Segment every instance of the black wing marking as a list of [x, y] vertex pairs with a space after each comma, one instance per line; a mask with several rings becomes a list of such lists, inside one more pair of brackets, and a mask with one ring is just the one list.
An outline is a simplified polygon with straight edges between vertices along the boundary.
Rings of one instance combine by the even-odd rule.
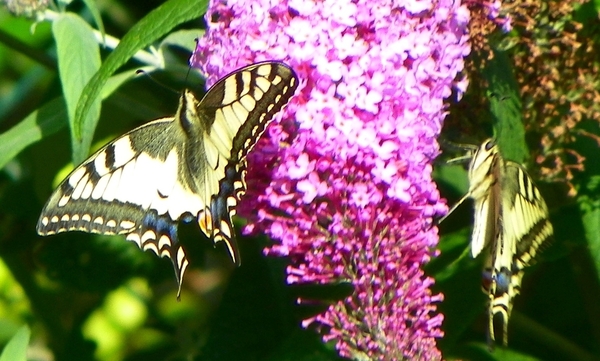
[[[271, 62], [264, 62], [248, 66], [225, 77], [215, 84], [196, 107], [198, 119], [206, 120], [207, 135], [204, 146], [210, 170], [219, 174], [218, 191], [212, 192], [210, 211], [199, 215], [198, 222], [203, 231], [217, 243], [221, 241], [225, 243], [234, 262], [240, 264], [232, 221], [237, 203], [246, 190], [245, 176], [246, 172], [246, 157], [263, 133], [275, 114], [283, 108], [294, 94], [298, 85], [298, 79], [293, 70], [283, 63]], [[207, 173], [205, 178], [212, 178], [211, 173]]]
[[[122, 136], [97, 152], [72, 172], [51, 196], [40, 217], [37, 228], [39, 234], [44, 235], [76, 230], [93, 233], [126, 235], [126, 239], [135, 242], [143, 250], [151, 250], [160, 256], [172, 258], [179, 285], [188, 263], [177, 237], [177, 221], [199, 213], [206, 205], [206, 201], [178, 179], [179, 157], [183, 145], [177, 142], [178, 134], [172, 117], [151, 122]], [[146, 138], [154, 139], [153, 147], [145, 147]]]
[[503, 334], [503, 344], [507, 345], [507, 330], [514, 297], [519, 294], [525, 267], [529, 265], [540, 247], [553, 233], [546, 204], [538, 190], [524, 168], [513, 162], [503, 160], [502, 185], [502, 205], [496, 228], [496, 238], [487, 261], [484, 279], [484, 289], [489, 293], [489, 327], [488, 334], [491, 342], [495, 341], [494, 328], [494, 319], [499, 313]]
[[182, 279], [189, 262], [177, 238], [177, 225], [179, 220], [189, 221], [196, 217], [203, 232], [216, 242], [224, 241], [234, 262], [240, 264], [231, 217], [240, 197], [245, 191], [245, 157], [273, 117], [289, 100], [297, 88], [298, 78], [285, 63], [267, 62], [248, 66], [232, 73], [217, 82], [199, 103], [189, 90], [183, 93], [176, 116], [152, 121], [118, 138], [97, 152], [72, 172], [51, 196], [40, 217], [37, 228], [39, 234], [45, 235], [74, 230], [106, 234], [123, 234], [141, 248], [172, 259], [180, 291]]

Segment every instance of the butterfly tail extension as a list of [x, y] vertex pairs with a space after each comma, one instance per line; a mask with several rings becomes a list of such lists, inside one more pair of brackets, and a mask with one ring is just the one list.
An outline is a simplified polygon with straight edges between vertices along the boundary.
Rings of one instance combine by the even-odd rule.
[[184, 250], [179, 242], [177, 234], [177, 223], [164, 215], [160, 216], [154, 211], [150, 211], [145, 216], [139, 227], [134, 232], [127, 234], [126, 239], [135, 243], [144, 251], [150, 250], [160, 257], [167, 257], [171, 259], [173, 265], [178, 286], [178, 290], [177, 297], [180, 297], [183, 279], [184, 275], [189, 263]]
[[176, 115], [151, 121], [117, 138], [91, 156], [68, 176], [52, 195], [43, 210], [37, 225], [38, 234], [45, 235], [75, 230], [103, 234], [121, 234], [144, 250], [150, 250], [160, 256], [172, 258], [180, 293], [184, 274], [189, 264], [185, 252], [177, 239], [177, 225], [179, 221], [187, 222], [196, 219], [204, 233], [216, 243], [224, 242], [235, 265], [241, 263], [232, 220], [238, 202], [245, 191], [246, 157], [274, 116], [288, 103], [298, 87], [299, 79], [290, 67], [280, 62], [266, 61], [241, 68], [224, 77], [209, 89], [200, 101], [187, 89], [183, 92]]
[[488, 294], [488, 341], [491, 349], [495, 342], [497, 333], [502, 332], [502, 342], [506, 347], [508, 339], [508, 323], [511, 315], [514, 299], [520, 293], [521, 283], [525, 268], [531, 264], [539, 249], [552, 234], [553, 229], [549, 219], [548, 209], [539, 191], [523, 167], [515, 162], [503, 159], [496, 142], [491, 138], [486, 140], [474, 151], [468, 171], [469, 191], [461, 201], [468, 196], [474, 200], [474, 224], [471, 242], [471, 249], [473, 257], [487, 249], [482, 285], [484, 292]]
[[238, 201], [245, 192], [246, 186], [244, 179], [245, 169], [244, 160], [242, 164], [237, 166], [230, 162], [225, 168], [225, 176], [220, 182], [219, 193], [211, 198], [211, 205], [213, 237], [214, 243], [223, 242], [226, 246], [229, 254], [234, 264], [241, 266], [241, 259], [236, 239], [235, 230], [233, 226], [232, 218], [236, 213], [236, 208]]
[[[261, 62], [241, 69], [223, 78], [211, 88], [198, 107], [198, 119], [215, 119], [210, 128], [209, 135], [204, 144], [210, 170], [218, 174], [218, 190], [206, 196], [208, 207], [198, 213], [198, 223], [205, 234], [216, 243], [224, 242], [234, 263], [239, 266], [241, 262], [232, 221], [232, 216], [236, 214], [236, 206], [246, 190], [245, 176], [246, 170], [246, 157], [271, 122], [275, 114], [282, 110], [294, 94], [298, 85], [298, 78], [292, 69], [283, 63], [273, 62]], [[212, 176], [205, 175], [206, 179]]]
[[515, 268], [512, 272], [505, 268], [500, 270], [494, 270], [486, 269], [484, 279], [488, 280], [490, 284], [483, 286], [484, 290], [489, 296], [488, 306], [489, 320], [487, 336], [489, 348], [492, 349], [496, 341], [495, 330], [502, 330], [502, 344], [507, 347], [508, 341], [508, 323], [511, 315], [514, 299], [520, 292], [520, 287], [524, 271]]

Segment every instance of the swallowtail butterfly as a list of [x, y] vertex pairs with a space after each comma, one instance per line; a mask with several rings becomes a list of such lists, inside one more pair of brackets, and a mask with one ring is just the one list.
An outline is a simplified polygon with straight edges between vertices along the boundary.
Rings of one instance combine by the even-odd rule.
[[168, 257], [172, 260], [180, 293], [183, 276], [189, 263], [177, 237], [178, 220], [191, 221], [195, 219], [204, 233], [215, 242], [224, 242], [234, 263], [240, 265], [240, 257], [236, 244], [232, 220], [238, 200], [245, 191], [246, 156], [263, 133], [275, 114], [287, 104], [298, 86], [298, 78], [292, 69], [283, 63], [270, 61], [250, 65], [234, 71], [217, 82], [200, 101], [188, 90], [183, 91], [176, 115], [149, 122], [119, 137], [105, 146], [76, 168], [60, 185], [51, 196], [42, 212], [37, 225], [39, 235], [48, 235], [73, 230], [112, 235], [121, 234], [144, 250], [150, 250], [162, 257]]
[[507, 345], [507, 333], [508, 321], [512, 310], [513, 298], [519, 293], [524, 270], [531, 262], [540, 247], [553, 233], [546, 204], [539, 191], [522, 166], [514, 162], [503, 159], [496, 143], [493, 139], [487, 139], [482, 145], [469, 147], [471, 160], [468, 171], [469, 191], [452, 208], [444, 218], [457, 208], [467, 198], [472, 198], [474, 202], [474, 224], [471, 245], [471, 255], [475, 257], [489, 247], [484, 272], [483, 289], [489, 296], [489, 319], [488, 334], [490, 343], [495, 342], [494, 321], [496, 315], [500, 315], [503, 334], [503, 344]]

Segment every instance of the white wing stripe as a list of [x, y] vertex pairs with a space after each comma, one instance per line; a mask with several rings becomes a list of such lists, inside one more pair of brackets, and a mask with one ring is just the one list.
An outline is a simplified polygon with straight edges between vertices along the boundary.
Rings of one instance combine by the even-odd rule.
[[[234, 115], [230, 107], [224, 107], [216, 112], [215, 115], [216, 119], [215, 124], [212, 129], [212, 132], [209, 139], [218, 148], [220, 153], [228, 158], [230, 155], [230, 145], [235, 135], [231, 132], [235, 131], [227, 124]], [[239, 125], [236, 124], [235, 132], [239, 129]]]
[[[235, 102], [237, 103], [232, 104], [231, 108], [233, 113], [235, 114], [234, 120], [238, 120], [238, 126], [237, 130], [239, 127], [243, 122], [243, 120], [247, 118], [249, 113], [246, 109], [240, 102]], [[235, 136], [236, 135], [232, 134], [232, 139], [234, 135]]]
[[265, 94], [262, 90], [257, 87], [253, 89], [252, 96], [257, 102], [259, 101], [263, 98]]
[[[237, 95], [236, 100], [245, 95], [248, 94], [251, 89], [250, 87], [252, 84], [252, 73], [250, 72], [243, 72], [239, 74], [237, 75], [239, 76], [234, 77], [237, 81], [238, 77], [240, 77], [239, 81], [241, 81], [242, 88], [238, 94]], [[238, 85], [239, 87], [239, 83], [238, 81]]]
[[79, 181], [73, 192], [71, 196], [74, 199], [79, 199], [84, 190], [89, 178], [89, 174], [87, 172]]
[[272, 62], [251, 65], [230, 74], [216, 83], [200, 101], [187, 89], [180, 99], [180, 105], [175, 116], [152, 121], [118, 138], [80, 165], [54, 193], [43, 210], [38, 223], [38, 233], [45, 235], [72, 230], [109, 234], [124, 234], [127, 240], [134, 242], [141, 248], [172, 259], [180, 291], [182, 279], [188, 264], [184, 251], [177, 239], [177, 221], [187, 221], [195, 217], [203, 231], [216, 242], [224, 241], [234, 262], [240, 264], [232, 220], [239, 197], [244, 193], [245, 157], [271, 119], [275, 110], [280, 110], [293, 95], [298, 82], [293, 70], [283, 64]]
[[85, 167], [81, 167], [73, 172], [68, 179], [68, 180], [69, 185], [73, 188], [77, 188], [76, 187], [83, 176], [87, 174], [87, 171]]
[[273, 71], [273, 67], [269, 64], [262, 64], [258, 66], [257, 66], [255, 70], [256, 74], [257, 74], [264, 77], [268, 77], [271, 73]]
[[69, 195], [62, 195], [60, 200], [59, 201], [57, 205], [59, 208], [62, 207], [63, 207], [68, 203], [71, 198]]
[[237, 85], [237, 81], [235, 76], [234, 76], [227, 78], [225, 81], [224, 88], [224, 92], [222, 102], [224, 104], [229, 104], [235, 102], [238, 98]]
[[249, 111], [251, 111], [255, 108], [256, 104], [256, 103], [255, 99], [251, 96], [250, 95], [246, 95], [239, 99], [242, 106]]
[[90, 180], [88, 180], [81, 195], [81, 198], [84, 199], [89, 199], [91, 195], [94, 188], [93, 182]]
[[104, 177], [109, 177], [108, 182], [105, 190], [102, 196], [102, 199], [108, 202], [113, 201], [117, 195], [119, 183], [121, 177], [122, 169], [118, 169], [109, 175], [105, 175]]
[[272, 83], [266, 79], [261, 77], [262, 78], [258, 78], [255, 80], [255, 84], [265, 93], [267, 92], [272, 85]]
[[483, 198], [485, 199], [477, 200], [474, 204], [475, 208], [472, 239], [471, 244], [471, 253], [473, 258], [477, 257], [486, 245], [487, 236], [488, 228], [488, 222], [490, 209], [489, 202], [489, 198]]
[[147, 209], [150, 202], [148, 196], [145, 196], [144, 192], [149, 185], [146, 179], [147, 165], [145, 161], [148, 157], [144, 154], [140, 154], [136, 160], [126, 164], [122, 169], [121, 178], [120, 176], [115, 198], [116, 199], [122, 202], [127, 202], [137, 204], [143, 209]]
[[113, 168], [119, 168], [131, 161], [136, 155], [136, 152], [132, 149], [131, 141], [129, 136], [124, 136], [116, 141], [111, 145], [114, 150], [114, 159]]
[[106, 151], [101, 151], [94, 160], [93, 163], [96, 172], [99, 176], [103, 176], [107, 174], [112, 170], [106, 166], [107, 155], [107, 151], [105, 150]]
[[219, 161], [219, 157], [220, 153], [218, 148], [218, 144], [214, 143], [219, 143], [210, 138], [207, 134], [204, 137], [204, 149], [205, 153], [206, 161], [210, 168], [212, 170], [216, 169]]
[[155, 176], [158, 176], [156, 187], [156, 191], [163, 197], [169, 197], [173, 190], [173, 189], [177, 182], [178, 171], [179, 161], [177, 151], [173, 148], [169, 153], [166, 159], [162, 164], [158, 164], [155, 170], [162, 167], [160, 174], [155, 174]]
[[102, 197], [106, 190], [110, 179], [110, 175], [106, 174], [101, 177], [98, 181], [91, 195], [92, 200], [93, 199], [99, 199]]

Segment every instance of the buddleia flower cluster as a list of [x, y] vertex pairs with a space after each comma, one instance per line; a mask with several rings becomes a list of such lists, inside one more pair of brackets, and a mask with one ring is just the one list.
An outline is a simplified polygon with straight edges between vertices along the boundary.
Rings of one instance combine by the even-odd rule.
[[9, 12], [17, 16], [35, 17], [49, 7], [49, 0], [0, 0], [0, 4], [4, 3]]
[[489, 87], [485, 76], [481, 76], [487, 66], [487, 61], [494, 56], [494, 48], [500, 49], [511, 59], [510, 65], [516, 81], [517, 90], [522, 107], [520, 111], [530, 146], [531, 160], [537, 164], [529, 170], [534, 178], [549, 182], [564, 183], [570, 197], [577, 194], [575, 176], [584, 170], [585, 160], [575, 143], [587, 138], [600, 145], [600, 137], [586, 130], [583, 123], [600, 122], [600, 92], [597, 85], [598, 61], [598, 37], [600, 24], [597, 20], [589, 21], [581, 15], [587, 12], [580, 6], [586, 2], [572, 1], [516, 0], [516, 1], [468, 2], [471, 13], [469, 28], [473, 55], [465, 64], [465, 71], [472, 80], [466, 100], [452, 108], [453, 124], [463, 124], [465, 119], [475, 121], [489, 117], [486, 113], [490, 107], [488, 100], [481, 96]]
[[[248, 191], [237, 212], [249, 220], [245, 232], [265, 232], [273, 241], [266, 254], [288, 257], [287, 282], [299, 284], [349, 283], [355, 288], [351, 295], [330, 305], [324, 312], [304, 321], [302, 325], [318, 327], [326, 341], [333, 340], [341, 356], [367, 360], [434, 360], [442, 358], [435, 341], [443, 335], [440, 327], [444, 317], [436, 309], [443, 296], [432, 292], [433, 279], [425, 275], [422, 268], [435, 255], [438, 235], [431, 218], [447, 210], [431, 177], [433, 159], [440, 153], [436, 141], [446, 112], [444, 101], [454, 90], [461, 95], [468, 83], [454, 80], [463, 68], [463, 59], [469, 52], [466, 33], [469, 12], [455, 0], [397, 2], [378, 0], [273, 1], [261, 0], [211, 1], [206, 17], [208, 28], [190, 62], [208, 75], [209, 85], [236, 67], [263, 60], [281, 60], [293, 68], [302, 81], [296, 95], [248, 157]], [[300, 303], [315, 300], [299, 299]]]

